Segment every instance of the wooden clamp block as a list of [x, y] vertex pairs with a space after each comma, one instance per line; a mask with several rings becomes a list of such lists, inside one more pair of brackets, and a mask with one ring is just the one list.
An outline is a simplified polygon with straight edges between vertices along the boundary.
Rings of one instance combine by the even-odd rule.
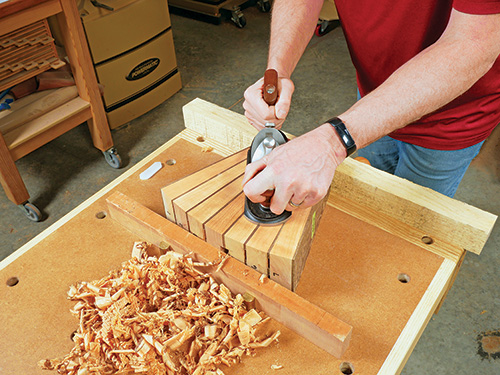
[[[228, 256], [218, 271], [210, 274], [218, 282], [223, 283], [235, 294], [243, 294], [247, 293], [253, 296], [257, 308], [263, 311], [269, 316], [339, 359], [348, 347], [352, 332], [352, 327], [329, 313], [269, 279], [265, 278], [260, 274], [249, 267]], [[108, 210], [112, 219], [118, 222], [129, 230], [138, 235], [142, 239], [158, 245], [162, 242], [168, 242], [174, 250], [185, 254], [189, 252], [195, 261], [206, 262], [215, 262], [221, 258], [222, 252], [123, 194], [116, 192], [107, 198]]]
[[250, 221], [243, 215], [245, 198], [242, 192], [242, 181], [246, 163], [247, 150], [245, 149], [189, 176], [175, 182], [163, 188], [162, 193], [167, 218], [214, 246], [225, 251], [235, 258], [260, 272], [289, 289], [295, 290], [310, 250], [310, 246], [327, 199], [324, 199], [313, 207], [296, 210], [287, 222], [276, 225], [259, 225]]

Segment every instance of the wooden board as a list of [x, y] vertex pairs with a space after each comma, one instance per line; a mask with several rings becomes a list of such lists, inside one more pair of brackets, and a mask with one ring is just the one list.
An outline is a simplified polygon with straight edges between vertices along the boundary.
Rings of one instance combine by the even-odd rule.
[[259, 225], [247, 219], [244, 215], [244, 199], [242, 195], [242, 182], [246, 164], [246, 149], [245, 149], [195, 173], [177, 181], [163, 188], [162, 193], [167, 218], [209, 243], [289, 289], [295, 291], [307, 258], [316, 227], [319, 223], [327, 198], [323, 199], [313, 207], [297, 210], [286, 222], [275, 225]]
[[[458, 265], [452, 254], [464, 252], [459, 247], [436, 240], [431, 246], [421, 243], [421, 231], [384, 214], [379, 224], [375, 216], [367, 215], [366, 222], [359, 204], [347, 203], [338, 208], [338, 194], [332, 193], [337, 202], [326, 206], [296, 293], [317, 306], [353, 326], [353, 332], [349, 348], [341, 359], [337, 359], [277, 322], [274, 327], [282, 332], [279, 343], [259, 352], [256, 357], [247, 357], [235, 368], [222, 367], [226, 375], [278, 374], [269, 366], [276, 363], [283, 366], [279, 374], [338, 374], [343, 363], [350, 363], [358, 374], [398, 374], [451, 283]], [[196, 123], [203, 133], [187, 129], [161, 147], [0, 263], [0, 336], [0, 367], [5, 374], [50, 374], [36, 367], [37, 360], [61, 356], [72, 348], [70, 338], [78, 323], [69, 312], [71, 304], [65, 297], [70, 285], [79, 281], [100, 278], [129, 258], [132, 245], [139, 238], [108, 217], [98, 219], [96, 214], [107, 210], [105, 199], [116, 190], [120, 191], [158, 214], [163, 214], [163, 205], [160, 189], [170, 183], [195, 172], [245, 147], [235, 146], [233, 141], [241, 139], [232, 126], [238, 122], [238, 115], [207, 103], [212, 112], [196, 114]], [[141, 181], [138, 175], [156, 161], [165, 162], [175, 158], [176, 164], [167, 165], [148, 181]], [[411, 276], [410, 283], [400, 283], [397, 276], [401, 272]], [[18, 277], [19, 283], [11, 288], [5, 283], [12, 277]], [[224, 122], [226, 112], [230, 113], [231, 122]], [[207, 146], [213, 147], [213, 152], [201, 152]], [[217, 126], [228, 127], [222, 133]], [[355, 214], [348, 213], [350, 207], [354, 207]], [[408, 227], [413, 231], [404, 236]], [[230, 142], [223, 142], [226, 135]], [[212, 134], [220, 141], [212, 140]]]
[[[265, 312], [271, 317], [320, 347], [328, 353], [340, 358], [346, 351], [351, 337], [352, 327], [344, 322], [300, 297], [294, 293], [267, 279], [235, 259], [228, 258], [219, 271], [210, 274], [217, 281], [224, 284], [235, 294], [241, 294], [250, 293], [255, 299], [256, 307]], [[123, 194], [117, 192], [108, 198], [108, 210], [112, 218], [143, 239], [158, 246], [165, 241], [177, 251], [185, 254], [190, 253], [196, 261], [205, 262], [216, 262], [225, 254], [193, 235], [186, 235], [185, 231], [161, 216], [146, 208]]]

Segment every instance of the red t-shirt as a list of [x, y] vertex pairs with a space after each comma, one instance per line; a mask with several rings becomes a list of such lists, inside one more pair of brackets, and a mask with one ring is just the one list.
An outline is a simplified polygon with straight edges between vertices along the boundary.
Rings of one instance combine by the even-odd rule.
[[[353, 62], [356, 68], [358, 84], [361, 94], [365, 95], [381, 84], [398, 68], [425, 48], [437, 41], [447, 26], [452, 7], [461, 12], [472, 14], [489, 14], [500, 13], [500, 0], [335, 0]], [[500, 59], [497, 59], [493, 67], [465, 93], [437, 111], [432, 113], [409, 125], [390, 134], [395, 139], [431, 149], [452, 150], [466, 148], [486, 139], [500, 120]]]

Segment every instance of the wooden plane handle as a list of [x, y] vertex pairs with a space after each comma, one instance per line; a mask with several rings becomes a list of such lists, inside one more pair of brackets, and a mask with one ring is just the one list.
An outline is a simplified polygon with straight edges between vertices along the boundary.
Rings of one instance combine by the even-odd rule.
[[271, 106], [275, 105], [278, 95], [278, 74], [276, 70], [272, 69], [267, 69], [264, 75], [263, 98], [266, 103]]

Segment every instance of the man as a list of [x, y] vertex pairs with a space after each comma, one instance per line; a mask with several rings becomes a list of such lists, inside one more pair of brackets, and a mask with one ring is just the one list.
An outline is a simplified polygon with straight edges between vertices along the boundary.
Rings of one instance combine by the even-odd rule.
[[[280, 147], [264, 158], [247, 166], [244, 181], [244, 192], [254, 203], [265, 200], [262, 194], [269, 189], [275, 189], [270, 209], [275, 213], [313, 205], [325, 195], [337, 167], [354, 148], [354, 141], [360, 152], [376, 167], [452, 196], [472, 159], [476, 156], [483, 142], [500, 120], [500, 0], [336, 0], [336, 5], [357, 74], [358, 85], [362, 98], [344, 113]], [[245, 91], [244, 112], [251, 124], [260, 130], [268, 120], [281, 126], [289, 110], [294, 87], [290, 77], [314, 31], [323, 0], [274, 0], [268, 67], [278, 70], [280, 96], [274, 108], [267, 106], [262, 99], [262, 78]]]

